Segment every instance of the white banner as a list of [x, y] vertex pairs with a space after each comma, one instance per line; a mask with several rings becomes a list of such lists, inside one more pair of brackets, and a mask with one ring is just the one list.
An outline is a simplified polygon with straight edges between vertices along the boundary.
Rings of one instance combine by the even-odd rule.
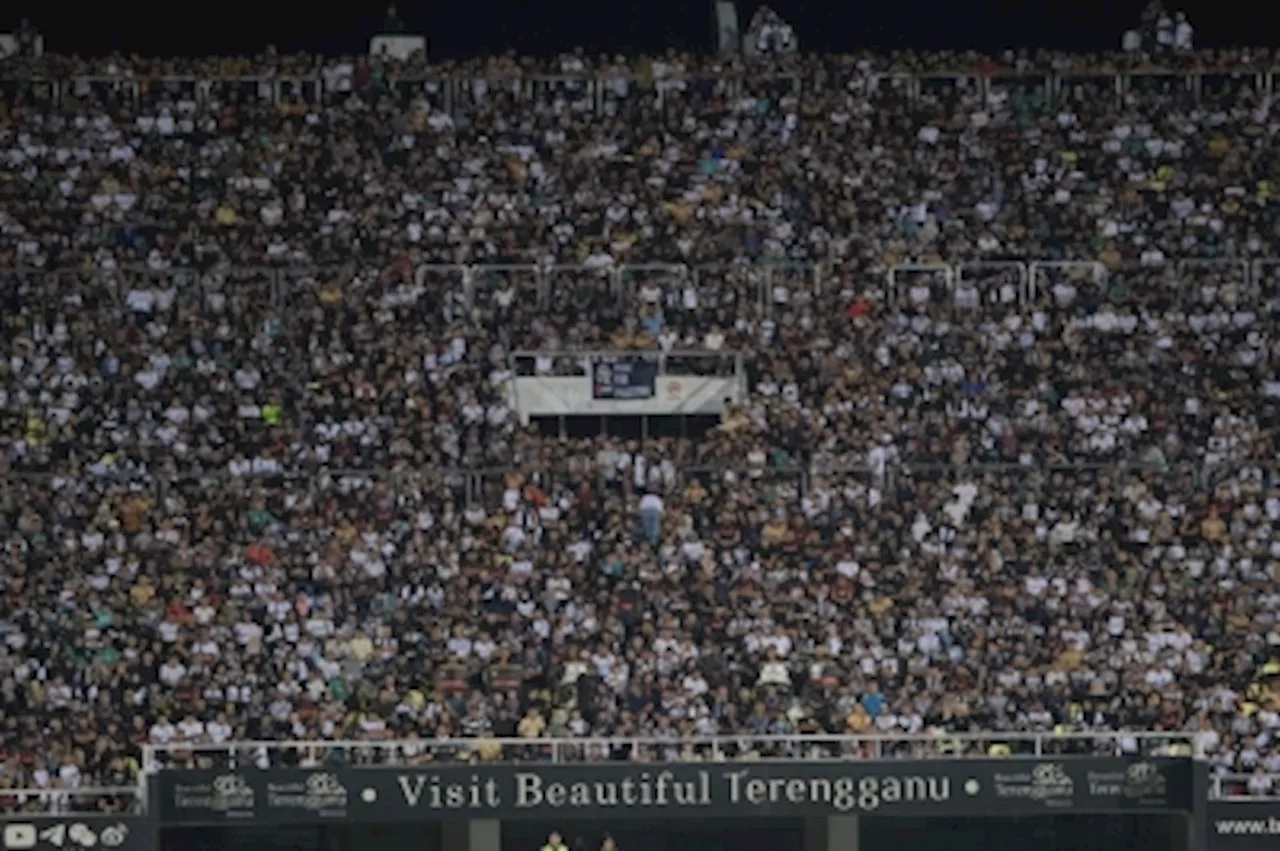
[[736, 6], [731, 0], [718, 0], [715, 5], [718, 35], [718, 51], [723, 54], [735, 54], [739, 52], [741, 47], [741, 42], [738, 13]]
[[369, 51], [371, 55], [387, 55], [398, 60], [406, 60], [416, 51], [422, 51], [425, 57], [427, 46], [425, 37], [418, 35], [395, 35], [388, 34], [375, 36], [371, 39]]

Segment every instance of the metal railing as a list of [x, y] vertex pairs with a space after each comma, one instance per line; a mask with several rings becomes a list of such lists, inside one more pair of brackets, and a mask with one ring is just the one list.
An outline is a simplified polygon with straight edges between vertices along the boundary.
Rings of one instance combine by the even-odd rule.
[[385, 75], [361, 88], [348, 79], [327, 81], [320, 68], [306, 73], [227, 76], [212, 74], [81, 74], [59, 77], [1, 72], [0, 87], [56, 103], [69, 99], [99, 98], [134, 106], [165, 102], [216, 103], [231, 96], [278, 104], [317, 104], [373, 95], [424, 101], [440, 112], [459, 115], [501, 104], [564, 101], [580, 111], [614, 115], [618, 103], [646, 98], [658, 109], [677, 101], [696, 103], [708, 97], [733, 98], [751, 94], [774, 99], [813, 90], [841, 91], [852, 83], [869, 95], [888, 91], [914, 100], [965, 90], [983, 98], [1006, 87], [1055, 101], [1083, 94], [1123, 99], [1134, 94], [1185, 97], [1193, 101], [1246, 86], [1269, 95], [1275, 88], [1280, 69], [1271, 65], [1177, 68], [1152, 66], [1094, 70], [1027, 70], [979, 68], [921, 71], [886, 70], [867, 73], [855, 67], [828, 68], [820, 62], [803, 64], [797, 69], [775, 70], [759, 65], [702, 72], [668, 71], [644, 76], [628, 68], [584, 73], [528, 73], [500, 74], [439, 68], [410, 71], [388, 66]]
[[[207, 315], [220, 322], [230, 316], [247, 335], [265, 334], [268, 327], [294, 328], [332, 292], [355, 312], [371, 307], [371, 302], [403, 285], [415, 284], [431, 311], [453, 304], [460, 312], [510, 298], [546, 299], [559, 266], [423, 264], [410, 271], [405, 282], [352, 267], [296, 267], [225, 266], [209, 271], [124, 266], [107, 272], [87, 273], [82, 270], [0, 269], [0, 290], [12, 288], [35, 305], [81, 295], [77, 310], [111, 318], [139, 310], [135, 290], [163, 290], [156, 311], [169, 310], [171, 322], [184, 312]], [[804, 301], [797, 296], [840, 292], [843, 286], [827, 284], [829, 278], [844, 276], [844, 268], [833, 264], [738, 264], [722, 265], [621, 265], [590, 270], [603, 292], [623, 301], [652, 299], [657, 292], [678, 299], [686, 287], [722, 294], [730, 289], [748, 303], [739, 308], [759, 316], [788, 309], [776, 287], [790, 287], [790, 303]], [[888, 270], [884, 282], [889, 292], [907, 288], [913, 279], [951, 299], [970, 291], [964, 298], [1011, 309], [1053, 309], [1054, 287], [1099, 288], [1132, 270], [1110, 270], [1096, 261], [997, 262], [920, 265], [905, 264]], [[1164, 263], [1179, 294], [1195, 293], [1195, 302], [1218, 298], [1224, 307], [1256, 306], [1269, 319], [1280, 305], [1280, 259], [1262, 258], [1251, 260], [1183, 258]], [[141, 481], [166, 489], [191, 479], [214, 480], [236, 477], [228, 470], [131, 470], [96, 464], [97, 458], [75, 458], [70, 468], [95, 481]], [[469, 500], [476, 485], [473, 467], [454, 471], [418, 471], [417, 478], [455, 479]], [[246, 475], [244, 480], [342, 474], [304, 461], [272, 476]], [[1152, 473], [1153, 467], [1122, 459], [1096, 468], [1128, 476]], [[920, 473], [919, 458], [904, 458], [890, 463], [884, 474], [891, 477], [906, 469]], [[1011, 471], [1081, 466], [1049, 461], [1011, 466]], [[359, 475], [395, 477], [404, 468], [358, 471]], [[365, 284], [359, 297], [342, 286], [359, 277]], [[1197, 477], [1218, 476], [1226, 467], [1198, 468]], [[963, 469], [980, 473], [994, 469], [991, 464], [969, 463]], [[747, 377], [741, 357], [732, 364], [741, 384]], [[863, 466], [865, 458], [842, 458], [836, 466]], [[731, 354], [698, 352], [697, 357], [725, 360]], [[582, 267], [563, 267], [566, 276]], [[814, 457], [825, 470], [831, 463]]]
[[[410, 280], [376, 281], [354, 294], [343, 287], [357, 277], [376, 278], [380, 267], [223, 267], [205, 272], [182, 268], [159, 270], [128, 264], [112, 270], [0, 268], [0, 290], [12, 290], [35, 303], [60, 302], [73, 293], [84, 298], [77, 311], [115, 316], [134, 311], [134, 293], [149, 290], [164, 293], [167, 311], [226, 312], [257, 318], [270, 316], [288, 324], [332, 288], [346, 306], [356, 310], [408, 283], [440, 310], [452, 309], [460, 319], [475, 307], [492, 307], [504, 298], [519, 305], [532, 303], [543, 306], [590, 291], [628, 308], [656, 304], [669, 312], [679, 312], [685, 289], [700, 297], [732, 295], [739, 308], [756, 307], [762, 316], [787, 310], [787, 300], [798, 294], [816, 296], [841, 290], [827, 281], [848, 274], [861, 277], [861, 269], [831, 261], [706, 264], [659, 263], [588, 266], [557, 264], [422, 264], [415, 267]], [[911, 308], [913, 298], [959, 302], [969, 296], [971, 309], [1000, 304], [1013, 309], [1052, 303], [1055, 285], [1100, 289], [1113, 279], [1134, 276], [1136, 290], [1172, 281], [1181, 299], [1208, 288], [1226, 305], [1265, 306], [1280, 298], [1280, 258], [1172, 258], [1156, 266], [1108, 267], [1097, 261], [904, 262], [885, 269], [881, 299], [893, 309]]]
[[[205, 496], [222, 488], [271, 498], [318, 497], [339, 493], [384, 493], [399, 504], [440, 493], [469, 506], [499, 497], [514, 474], [553, 486], [589, 479], [603, 491], [618, 475], [617, 470], [583, 469], [568, 462], [561, 465], [528, 464], [469, 468], [414, 467], [290, 470], [277, 474], [238, 474], [222, 468], [187, 473], [122, 471], [121, 475], [11, 471], [0, 474], [0, 506], [8, 498], [47, 500], [70, 499], [84, 505], [133, 485], [159, 506], [171, 497]], [[1243, 461], [1213, 465], [1187, 462], [1157, 466], [1130, 461], [1065, 463], [1048, 460], [1038, 463], [976, 463], [952, 464], [899, 457], [879, 467], [860, 462], [838, 464], [817, 457], [804, 464], [763, 459], [756, 463], [746, 456], [730, 464], [694, 460], [674, 466], [676, 480], [671, 488], [683, 488], [695, 479], [706, 484], [732, 476], [737, 489], [754, 483], [763, 488], [794, 481], [800, 495], [808, 495], [815, 482], [842, 490], [852, 481], [880, 492], [879, 500], [894, 506], [898, 485], [907, 481], [979, 481], [1016, 477], [1020, 490], [1038, 493], [1084, 482], [1118, 496], [1133, 484], [1171, 483], [1200, 490], [1222, 486], [1246, 470], [1258, 471], [1264, 483], [1280, 482], [1280, 466]]]
[[892, 308], [909, 308], [934, 302], [941, 296], [948, 299], [954, 298], [956, 287], [956, 270], [952, 265], [941, 263], [907, 263], [891, 266], [888, 270], [884, 298]]
[[1087, 304], [1125, 300], [1137, 302], [1157, 296], [1171, 297], [1186, 307], [1215, 304], [1228, 308], [1260, 308], [1273, 304], [1280, 295], [1280, 261], [1268, 258], [1250, 261], [1236, 258], [1172, 258], [1159, 263], [1108, 266], [1098, 261], [1020, 261], [937, 263], [902, 263], [889, 267], [885, 273], [884, 299], [892, 308], [901, 309], [946, 305], [957, 311], [979, 312], [985, 309], [1019, 310], [1065, 308], [1078, 299]]
[[518, 350], [508, 354], [508, 364], [514, 374], [524, 376], [539, 375], [588, 376], [592, 374], [591, 365], [603, 361], [637, 358], [651, 360], [656, 364], [659, 376], [699, 376], [740, 377], [744, 370], [743, 353], [731, 350], [719, 351], [674, 349], [664, 350], [639, 350], [573, 349], [549, 351]]
[[401, 765], [484, 762], [538, 762], [542, 763], [814, 760], [968, 759], [1086, 755], [1203, 756], [1202, 741], [1193, 733], [1120, 731], [1087, 733], [963, 733], [855, 735], [754, 735], [691, 737], [527, 738], [490, 738], [437, 740], [243, 741], [218, 744], [189, 743], [143, 746], [143, 770], [145, 775], [167, 768], [202, 765], [230, 768], [285, 765], [316, 766], [338, 764]]

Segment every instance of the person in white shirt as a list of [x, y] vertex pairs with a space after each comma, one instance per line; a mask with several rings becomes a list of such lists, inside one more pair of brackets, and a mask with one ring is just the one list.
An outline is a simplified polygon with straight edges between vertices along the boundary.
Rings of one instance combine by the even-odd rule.
[[1156, 25], [1156, 37], [1157, 49], [1162, 52], [1171, 50], [1174, 45], [1174, 27], [1173, 18], [1164, 12], [1159, 18]]
[[787, 688], [791, 686], [790, 672], [786, 663], [778, 658], [776, 653], [771, 649], [766, 653], [766, 658], [761, 666], [757, 682], [761, 686], [770, 685]]
[[661, 523], [665, 507], [663, 499], [657, 493], [649, 492], [642, 497], [639, 504], [639, 512], [642, 536], [649, 543], [655, 545], [659, 542], [661, 535]]
[[1193, 49], [1194, 35], [1193, 29], [1183, 12], [1178, 12], [1175, 16], [1173, 43], [1174, 49], [1179, 52], [1189, 52]]

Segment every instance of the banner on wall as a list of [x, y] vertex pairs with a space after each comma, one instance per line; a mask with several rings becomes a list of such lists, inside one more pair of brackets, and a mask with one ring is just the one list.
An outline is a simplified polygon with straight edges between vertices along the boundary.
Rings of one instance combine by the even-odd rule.
[[1280, 800], [1226, 800], [1210, 802], [1208, 810], [1208, 851], [1275, 851], [1280, 848]]
[[715, 4], [715, 10], [717, 29], [717, 43], [718, 51], [724, 55], [734, 55], [740, 52], [741, 44], [741, 39], [738, 12], [736, 5], [732, 0], [718, 0]]
[[592, 362], [593, 384], [593, 399], [637, 400], [649, 400], [655, 397], [659, 367], [657, 360], [652, 357], [637, 356], [633, 357], [615, 357]]
[[168, 771], [157, 777], [157, 811], [162, 824], [377, 822], [387, 820], [593, 818], [803, 817], [869, 813], [904, 816], [1027, 815], [1063, 812], [1169, 811], [1191, 809], [1191, 761], [1174, 759], [1066, 758], [1055, 760], [957, 760], [866, 762], [786, 762], [715, 764], [556, 764], [341, 768], [321, 770]]

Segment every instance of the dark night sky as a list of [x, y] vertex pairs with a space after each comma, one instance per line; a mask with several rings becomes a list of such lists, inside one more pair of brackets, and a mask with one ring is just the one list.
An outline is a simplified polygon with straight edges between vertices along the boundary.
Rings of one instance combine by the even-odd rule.
[[[86, 3], [82, 0], [10, 0], [0, 12], [0, 25], [11, 25], [25, 13], [46, 35], [47, 48], [61, 52], [102, 53], [114, 49], [159, 54], [254, 52], [273, 42], [282, 50], [305, 49], [339, 53], [361, 50], [382, 19], [387, 0], [275, 0], [250, 5], [244, 0]], [[1081, 50], [1118, 47], [1120, 32], [1135, 22], [1144, 0], [935, 0], [868, 2], [861, 0], [777, 0], [772, 5], [796, 28], [805, 49], [841, 50], [863, 48], [973, 48], [992, 50], [1010, 46], [1041, 46]], [[711, 47], [712, 0], [455, 0], [451, 2], [402, 0], [399, 14], [411, 28], [427, 35], [432, 57], [459, 58], [513, 48], [536, 55], [576, 46], [627, 52], [654, 51], [670, 46], [702, 51]], [[1280, 4], [1272, 0], [1185, 0], [1168, 5], [1186, 10], [1196, 28], [1197, 42], [1204, 45], [1280, 44]], [[739, 5], [744, 28], [755, 1]]]

